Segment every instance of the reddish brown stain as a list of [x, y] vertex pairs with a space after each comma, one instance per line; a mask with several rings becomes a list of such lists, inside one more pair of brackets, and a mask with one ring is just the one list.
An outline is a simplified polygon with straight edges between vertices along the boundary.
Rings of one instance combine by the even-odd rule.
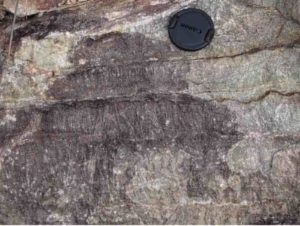
[[66, 1], [64, 0], [36, 0], [36, 5], [38, 10], [49, 10], [49, 9], [58, 7], [60, 3], [62, 3]]

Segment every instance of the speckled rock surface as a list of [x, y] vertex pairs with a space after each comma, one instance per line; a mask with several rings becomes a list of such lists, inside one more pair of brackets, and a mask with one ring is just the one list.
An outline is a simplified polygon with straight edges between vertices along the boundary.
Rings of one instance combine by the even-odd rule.
[[[7, 13], [0, 23], [0, 223], [5, 224], [183, 224], [232, 224], [273, 223], [300, 224], [300, 1], [262, 0], [214, 0], [162, 1], [148, 0], [130, 1], [48, 1], [28, 0], [31, 4], [20, 2], [19, 17], [15, 26], [11, 57], [7, 56], [12, 19], [12, 15]], [[216, 29], [215, 38], [210, 46], [199, 52], [183, 52], [173, 46], [169, 40], [166, 28], [170, 15], [185, 7], [195, 7], [205, 10], [213, 19]], [[13, 13], [14, 0], [4, 0], [4, 8]]]

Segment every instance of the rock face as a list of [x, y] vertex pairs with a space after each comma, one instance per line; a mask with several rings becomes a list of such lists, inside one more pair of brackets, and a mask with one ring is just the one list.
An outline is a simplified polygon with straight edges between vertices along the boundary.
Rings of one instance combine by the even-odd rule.
[[[7, 55], [12, 19], [8, 12], [0, 24], [0, 224], [234, 224], [273, 223], [300, 224], [300, 1], [250, 0], [196, 0], [82, 1], [49, 1], [29, 0], [20, 2], [19, 16], [32, 16], [17, 20], [12, 47], [12, 57]], [[179, 10], [188, 7], [195, 7], [206, 11], [215, 23], [216, 33], [212, 44], [204, 50], [196, 52], [183, 52], [173, 46], [169, 40], [166, 27], [170, 16]], [[4, 9], [13, 12], [14, 0], [4, 0]]]

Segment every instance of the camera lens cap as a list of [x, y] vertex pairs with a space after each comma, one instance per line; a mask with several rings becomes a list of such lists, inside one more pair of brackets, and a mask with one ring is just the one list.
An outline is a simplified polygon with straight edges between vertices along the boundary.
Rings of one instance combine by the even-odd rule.
[[189, 8], [180, 11], [171, 17], [168, 28], [170, 38], [173, 44], [180, 49], [187, 51], [195, 51], [204, 48], [210, 44], [214, 36], [215, 31], [213, 22], [210, 16], [205, 12], [199, 9], [193, 8]]

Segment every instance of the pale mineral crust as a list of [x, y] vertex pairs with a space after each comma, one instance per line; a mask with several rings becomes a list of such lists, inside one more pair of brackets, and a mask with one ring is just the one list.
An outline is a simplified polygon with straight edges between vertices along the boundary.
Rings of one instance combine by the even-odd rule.
[[[300, 0], [138, 0], [106, 1], [20, 0], [10, 57], [8, 52], [15, 0], [0, 1], [0, 224], [287, 224], [300, 224]], [[208, 13], [214, 21], [216, 33], [212, 43], [206, 49], [196, 52], [184, 52], [173, 46], [168, 37], [167, 26], [170, 17], [179, 10], [189, 7], [200, 8]]]

